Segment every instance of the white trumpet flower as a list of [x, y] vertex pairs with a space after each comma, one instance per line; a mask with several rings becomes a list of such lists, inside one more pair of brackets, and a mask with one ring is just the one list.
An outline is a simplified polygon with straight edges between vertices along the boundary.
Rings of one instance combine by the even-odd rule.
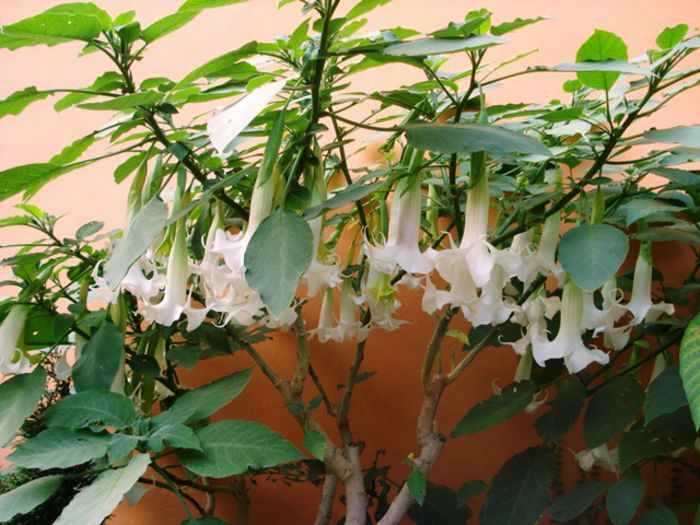
[[527, 351], [528, 347], [535, 341], [546, 340], [548, 332], [547, 329], [546, 319], [552, 319], [561, 309], [561, 302], [560, 298], [555, 296], [547, 297], [544, 289], [542, 289], [528, 298], [520, 309], [514, 313], [514, 321], [525, 328], [525, 333], [521, 338], [513, 342], [507, 343], [512, 346], [516, 353], [523, 356]]
[[18, 374], [30, 372], [30, 364], [27, 358], [23, 352], [17, 348], [19, 340], [24, 328], [29, 309], [27, 305], [15, 305], [10, 308], [9, 313], [0, 325], [0, 373], [5, 374]]
[[467, 208], [465, 218], [464, 232], [459, 249], [463, 252], [470, 274], [475, 285], [479, 287], [485, 286], [491, 277], [491, 273], [496, 262], [497, 251], [487, 240], [489, 196], [488, 173], [483, 172], [476, 184], [469, 191], [467, 197]]
[[617, 322], [624, 316], [627, 310], [621, 303], [621, 296], [616, 284], [616, 279], [614, 276], [606, 282], [601, 290], [603, 308], [599, 309], [594, 305], [593, 294], [584, 294], [584, 310], [582, 324], [584, 329], [593, 330], [595, 335], [603, 332], [605, 346], [619, 351], [627, 344], [631, 329], [630, 325], [616, 326]]
[[594, 466], [598, 466], [612, 472], [617, 472], [618, 456], [616, 448], [611, 450], [607, 449], [607, 444], [604, 444], [592, 449], [583, 450], [575, 454], [575, 456], [580, 468], [585, 471], [590, 471]]
[[397, 185], [391, 206], [387, 239], [383, 246], [367, 246], [367, 253], [372, 265], [382, 272], [392, 275], [397, 265], [408, 273], [426, 274], [432, 270], [433, 264], [430, 258], [421, 252], [419, 247], [421, 212], [421, 187], [419, 175], [403, 177]]
[[[382, 272], [372, 265], [370, 265], [367, 277], [362, 288], [364, 296], [366, 300], [372, 315], [372, 325], [389, 331], [393, 331], [406, 321], [400, 320], [392, 317], [401, 305], [397, 298], [397, 290], [395, 286], [391, 284], [391, 277], [389, 274]], [[367, 334], [359, 334], [363, 337]]]
[[335, 320], [334, 313], [334, 291], [332, 288], [328, 288], [324, 294], [319, 317], [319, 320], [316, 328], [310, 331], [311, 336], [315, 335], [321, 343], [325, 343], [332, 339], [334, 335], [334, 324]]
[[155, 304], [145, 300], [143, 307], [144, 315], [146, 319], [165, 326], [170, 326], [180, 318], [183, 313], [187, 316], [187, 330], [191, 331], [197, 328], [203, 321], [208, 310], [192, 307], [191, 298], [188, 294], [187, 282], [189, 277], [189, 271], [186, 242], [186, 234], [184, 220], [179, 220], [176, 226], [175, 237], [168, 261], [166, 279], [162, 300]]
[[656, 304], [652, 303], [651, 292], [653, 268], [651, 262], [651, 245], [647, 242], [642, 242], [635, 266], [634, 273], [632, 294], [629, 302], [627, 308], [633, 315], [633, 324], [637, 325], [646, 322], [653, 322], [663, 313], [671, 315], [675, 312], [674, 305], [662, 302]]
[[546, 338], [535, 340], [532, 344], [534, 359], [540, 366], [544, 366], [545, 362], [550, 359], [563, 358], [566, 366], [570, 373], [576, 373], [582, 370], [592, 362], [597, 362], [601, 364], [608, 364], [609, 356], [600, 350], [587, 348], [581, 339], [584, 303], [583, 292], [573, 281], [569, 280], [564, 286], [560, 325], [558, 333], [554, 340], [550, 341]]

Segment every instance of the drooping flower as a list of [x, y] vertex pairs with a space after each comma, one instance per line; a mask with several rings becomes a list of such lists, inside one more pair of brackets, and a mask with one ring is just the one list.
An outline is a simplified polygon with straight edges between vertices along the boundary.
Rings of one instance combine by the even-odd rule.
[[593, 362], [597, 362], [601, 364], [608, 364], [609, 356], [600, 350], [587, 348], [581, 339], [584, 302], [583, 291], [570, 279], [564, 286], [562, 302], [561, 317], [559, 330], [554, 340], [550, 342], [546, 337], [532, 342], [534, 360], [542, 367], [545, 363], [549, 359], [563, 358], [566, 366], [570, 373], [577, 373]]
[[400, 306], [397, 296], [397, 288], [391, 284], [391, 276], [370, 264], [362, 289], [364, 297], [369, 307], [371, 314], [372, 325], [389, 331], [393, 331], [406, 321], [400, 320], [393, 317]]
[[561, 310], [561, 301], [559, 297], [555, 296], [547, 296], [543, 287], [540, 290], [532, 294], [525, 302], [519, 310], [514, 313], [513, 320], [516, 323], [524, 327], [524, 333], [522, 337], [516, 341], [507, 343], [512, 346], [516, 353], [523, 356], [528, 350], [529, 346], [535, 341], [546, 340], [548, 335], [546, 319], [551, 319]]
[[[313, 235], [313, 257], [309, 267], [302, 277], [307, 284], [307, 295], [313, 297], [317, 295], [319, 291], [327, 287], [335, 287], [340, 283], [341, 279], [338, 263], [336, 258], [326, 253], [326, 249], [321, 241], [324, 224], [324, 216], [322, 214], [308, 221], [308, 223]], [[325, 181], [325, 172], [320, 147], [316, 143], [315, 150], [318, 163], [313, 169], [309, 171], [312, 175], [305, 182], [311, 194], [310, 206], [316, 206], [327, 200], [327, 189]]]
[[11, 307], [9, 313], [0, 325], [0, 373], [5, 374], [18, 374], [30, 372], [30, 363], [23, 351], [18, 349], [19, 340], [23, 332], [29, 309], [27, 305], [16, 304]]
[[583, 450], [575, 454], [577, 460], [581, 469], [585, 471], [591, 470], [594, 466], [598, 466], [612, 472], [617, 472], [618, 457], [617, 448], [610, 450], [607, 447], [607, 443], [591, 449]]
[[332, 339], [334, 334], [334, 325], [335, 321], [334, 310], [334, 292], [333, 288], [328, 288], [324, 293], [323, 299], [320, 311], [319, 320], [316, 328], [310, 331], [310, 335], [315, 335], [321, 343], [325, 343]]
[[163, 296], [159, 302], [154, 304], [149, 301], [144, 301], [143, 309], [145, 318], [149, 320], [168, 327], [178, 320], [184, 312], [187, 317], [187, 330], [191, 331], [197, 328], [203, 321], [206, 316], [207, 310], [193, 307], [191, 296], [188, 292], [188, 286], [189, 270], [186, 241], [186, 235], [184, 219], [180, 219], [176, 225], [173, 245], [168, 260], [166, 279]]
[[633, 314], [633, 324], [637, 325], [646, 322], [653, 322], [663, 313], [671, 315], [675, 312], [674, 305], [662, 302], [655, 304], [652, 301], [651, 294], [652, 276], [653, 270], [651, 258], [651, 243], [644, 241], [641, 245], [634, 270], [633, 287], [630, 301], [627, 305], [627, 309]]
[[420, 251], [419, 244], [420, 236], [421, 206], [422, 193], [419, 175], [405, 176], [398, 182], [391, 205], [388, 234], [386, 241], [383, 246], [367, 246], [367, 254], [371, 263], [380, 271], [392, 276], [397, 266], [410, 273], [425, 274], [431, 271], [433, 267], [431, 259]]
[[597, 308], [594, 302], [593, 294], [584, 294], [584, 310], [582, 323], [583, 329], [593, 330], [595, 335], [603, 332], [605, 346], [619, 351], [627, 344], [631, 329], [630, 325], [617, 325], [618, 321], [624, 316], [627, 310], [621, 303], [621, 295], [617, 287], [616, 280], [614, 276], [606, 282], [601, 290], [602, 302], [601, 309]]

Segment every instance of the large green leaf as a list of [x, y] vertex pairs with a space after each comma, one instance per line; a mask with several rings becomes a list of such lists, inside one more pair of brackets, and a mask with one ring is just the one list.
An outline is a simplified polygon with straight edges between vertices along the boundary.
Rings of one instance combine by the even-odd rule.
[[660, 49], [668, 49], [672, 48], [681, 42], [687, 33], [689, 28], [688, 24], [679, 24], [672, 27], [667, 27], [656, 37], [656, 43]]
[[199, 441], [191, 428], [182, 424], [166, 424], [158, 427], [148, 438], [147, 445], [149, 450], [156, 453], [160, 453], [165, 448], [166, 444], [175, 448], [183, 449], [202, 450]]
[[513, 382], [504, 388], [501, 392], [490, 397], [473, 407], [469, 411], [453, 430], [451, 436], [456, 437], [475, 434], [492, 427], [520, 413], [530, 403], [537, 388], [537, 384], [532, 381]]
[[588, 292], [593, 292], [601, 286], [616, 273], [624, 261], [628, 251], [628, 240], [626, 235], [619, 230], [609, 225], [584, 223], [570, 230], [563, 235], [559, 247], [559, 257], [564, 268], [574, 281], [584, 290]]
[[523, 19], [519, 17], [509, 22], [505, 22], [491, 28], [491, 34], [498, 36], [502, 36], [502, 35], [516, 30], [529, 25], [537, 23], [541, 21], [549, 19], [545, 17], [540, 17]]
[[313, 234], [307, 222], [294, 213], [278, 211], [272, 214], [263, 221], [253, 235], [245, 253], [244, 262], [246, 269], [246, 278], [250, 286], [258, 291], [262, 300], [272, 315], [279, 315], [289, 307], [294, 297], [299, 279], [309, 267], [312, 259], [313, 245]]
[[642, 75], [649, 75], [652, 73], [651, 69], [644, 67], [622, 60], [605, 60], [605, 61], [570, 63], [563, 63], [555, 66], [545, 67], [540, 69], [555, 71], [566, 72], [577, 72], [578, 74], [601, 75], [607, 74], [619, 76], [619, 73]]
[[625, 428], [628, 424], [634, 420], [642, 407], [644, 400], [644, 392], [640, 384], [634, 377], [627, 375], [617, 377], [601, 388], [592, 396], [584, 416], [584, 436], [587, 448], [592, 449], [605, 443]]
[[63, 167], [59, 165], [48, 163], [35, 163], [14, 167], [0, 172], [0, 202], [29, 188], [47, 182], [60, 173]]
[[206, 426], [195, 432], [203, 451], [180, 451], [179, 456], [182, 464], [197, 475], [219, 478], [242, 474], [251, 469], [261, 469], [301, 459], [304, 457], [294, 445], [264, 425], [255, 422], [227, 420]]
[[202, 10], [212, 8], [223, 7], [234, 4], [241, 3], [248, 0], [187, 0], [180, 6], [179, 11], [193, 10]]
[[163, 94], [151, 91], [145, 91], [136, 93], [128, 94], [104, 100], [105, 101], [78, 104], [78, 107], [85, 109], [96, 110], [128, 111], [138, 106], [152, 106], [163, 100]]
[[[626, 61], [628, 58], [627, 46], [621, 38], [613, 33], [600, 30], [596, 30], [593, 34], [579, 49], [576, 56], [576, 62], [599, 62], [611, 60], [619, 60]], [[595, 89], [609, 90], [618, 78], [620, 73], [614, 72], [578, 72], [577, 77], [584, 84]]]
[[639, 505], [644, 497], [645, 489], [645, 482], [643, 477], [637, 469], [630, 469], [613, 485], [609, 489], [607, 495], [606, 504], [610, 521], [615, 525], [628, 525], [634, 516]]
[[124, 495], [138, 480], [144, 473], [150, 463], [150, 457], [144, 453], [136, 456], [123, 468], [107, 470], [99, 475], [92, 484], [82, 489], [65, 508], [54, 525], [100, 525], [103, 521], [116, 507]]
[[56, 6], [40, 14], [3, 27], [0, 33], [0, 48], [6, 48], [13, 50], [21, 47], [44, 44], [50, 46], [73, 40], [88, 41], [99, 36], [102, 31], [111, 28], [111, 19], [106, 12], [91, 3], [69, 3]]
[[679, 521], [675, 514], [667, 507], [662, 505], [648, 512], [640, 518], [638, 525], [679, 525]]
[[58, 475], [53, 475], [32, 480], [6, 493], [0, 495], [0, 522], [10, 522], [14, 516], [21, 514], [26, 514], [47, 500], [57, 491], [61, 484], [62, 476]]
[[167, 220], [168, 207], [161, 199], [155, 198], [149, 201], [138, 213], [123, 238], [116, 245], [104, 266], [104, 276], [107, 283], [112, 289], [116, 288], [127, 273], [132, 264], [142, 255], [151, 244], [155, 238], [163, 229]]
[[574, 486], [554, 501], [547, 511], [548, 515], [558, 522], [566, 523], [570, 522], [581, 514], [601, 495], [605, 492], [607, 486], [603, 483], [595, 481], [584, 482]]
[[652, 381], [647, 391], [644, 408], [645, 410], [645, 425], [664, 414], [671, 413], [684, 406], [688, 405], [688, 400], [685, 393], [679, 371], [678, 365], [672, 365], [667, 368]]
[[546, 440], [557, 441], [563, 438], [579, 417], [582, 408], [587, 397], [587, 390], [579, 381], [572, 379], [561, 384], [558, 388], [556, 397], [549, 401], [550, 410], [543, 414], [534, 422], [534, 426], [541, 438]]
[[110, 390], [117, 374], [122, 372], [121, 365], [124, 352], [123, 345], [123, 335], [119, 328], [105, 320], [99, 328], [82, 349], [80, 357], [72, 368], [72, 375], [76, 391], [80, 392], [91, 390]]
[[379, 6], [385, 5], [392, 0], [360, 0], [356, 5], [351, 8], [345, 16], [348, 20], [359, 17], [369, 12]]
[[509, 40], [496, 36], [479, 35], [467, 38], [459, 39], [444, 39], [426, 38], [389, 45], [384, 51], [385, 54], [392, 56], [404, 56], [415, 57], [444, 54], [483, 48], [507, 42]]
[[81, 392], [64, 398], [43, 414], [42, 421], [48, 427], [82, 428], [96, 425], [113, 427], [117, 429], [122, 429], [128, 427], [135, 421], [136, 415], [134, 407], [131, 401], [123, 395], [105, 390]]
[[76, 161], [92, 144], [98, 140], [98, 136], [95, 134], [92, 134], [79, 138], [69, 145], [65, 147], [57, 154], [50, 159], [50, 163], [60, 165], [70, 164]]
[[700, 312], [691, 321], [687, 327], [680, 345], [680, 373], [689, 404], [692, 416], [696, 429], [700, 429]]
[[88, 430], [77, 430], [59, 427], [50, 428], [21, 444], [8, 458], [16, 466], [27, 468], [33, 468], [45, 470], [55, 468], [68, 468], [104, 456], [110, 439], [108, 434], [96, 434]]
[[242, 392], [249, 382], [253, 370], [247, 369], [224, 377], [208, 384], [189, 391], [177, 399], [171, 407], [154, 418], [154, 423], [159, 425], [179, 423], [193, 423], [210, 416], [220, 409], [228, 404]]
[[639, 198], [628, 202], [620, 207], [620, 211], [625, 212], [625, 217], [626, 225], [629, 226], [638, 220], [644, 218], [661, 213], [671, 213], [680, 211], [682, 208], [672, 204], [656, 199], [643, 199]]
[[423, 505], [426, 496], [427, 480], [424, 474], [420, 470], [414, 469], [408, 476], [406, 482], [411, 496], [419, 505]]
[[672, 413], [662, 415], [655, 419], [645, 426], [641, 422], [622, 434], [618, 447], [619, 467], [623, 471], [641, 460], [654, 457], [659, 454], [670, 453], [693, 442], [697, 436], [687, 407], [683, 407]]
[[52, 95], [53, 91], [37, 91], [36, 87], [31, 86], [19, 91], [15, 92], [5, 99], [0, 101], [0, 118], [10, 115], [19, 115], [26, 107], [32, 103], [46, 98]]
[[637, 141], [640, 143], [675, 143], [680, 144], [686, 147], [695, 148], [700, 148], [700, 125], [692, 125], [688, 126], [681, 126], [665, 129], [652, 129], [645, 132], [643, 138]]
[[34, 412], [38, 403], [45, 391], [46, 373], [42, 367], [36, 367], [32, 373], [28, 374], [17, 375], [0, 384], [0, 447], [5, 446], [21, 426], [26, 418]]
[[494, 477], [480, 516], [480, 524], [485, 525], [533, 525], [538, 521], [548, 502], [548, 488], [556, 474], [554, 459], [550, 450], [542, 446], [537, 446], [528, 449], [514, 456], [508, 460]]
[[182, 27], [188, 23], [201, 13], [204, 9], [224, 6], [242, 2], [247, 0], [188, 0], [176, 12], [166, 16], [154, 22], [142, 31], [142, 36], [143, 40], [150, 43]]
[[547, 148], [535, 139], [522, 134], [501, 127], [476, 124], [412, 124], [405, 127], [408, 142], [417, 149], [441, 152], [447, 154], [486, 151], [491, 153], [510, 154], [514, 153], [543, 155], [548, 157], [552, 155]]

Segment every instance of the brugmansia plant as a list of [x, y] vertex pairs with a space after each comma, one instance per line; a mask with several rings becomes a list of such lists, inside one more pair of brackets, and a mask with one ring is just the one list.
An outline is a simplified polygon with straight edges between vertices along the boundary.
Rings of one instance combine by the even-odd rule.
[[[489, 60], [489, 50], [540, 18], [495, 23], [483, 8], [426, 36], [402, 27], [362, 35], [366, 14], [389, 0], [281, 0], [302, 10], [302, 21], [292, 34], [269, 42], [252, 42], [198, 66], [182, 79], [135, 78], [132, 67], [154, 43], [207, 10], [243, 0], [188, 0], [174, 13], [144, 28], [130, 11], [114, 17], [92, 3], [67, 3], [0, 29], [0, 48], [84, 42], [83, 53], [103, 54], [105, 69], [90, 86], [44, 90], [28, 87], [0, 101], [0, 116], [17, 115], [29, 105], [54, 96], [57, 112], [73, 106], [117, 116], [45, 161], [0, 171], [0, 199], [24, 193], [16, 215], [2, 218], [0, 226], [31, 229], [32, 239], [3, 261], [8, 273], [2, 284], [12, 294], [0, 302], [0, 445], [8, 445], [10, 469], [0, 477], [0, 522], [99, 525], [125, 496], [132, 502], [153, 487], [174, 492], [192, 524], [247, 523], [247, 483], [260, 476], [319, 485], [317, 524], [336, 523], [342, 513], [345, 524], [398, 524], [407, 517], [419, 524], [531, 525], [543, 521], [627, 524], [637, 515], [643, 524], [678, 523], [677, 513], [695, 512], [699, 472], [697, 430], [700, 423], [700, 317], [693, 318], [700, 282], [700, 174], [687, 164], [700, 161], [700, 125], [653, 129], [651, 116], [700, 83], [700, 67], [687, 67], [685, 59], [700, 47], [700, 40], [685, 23], [662, 30], [651, 50], [632, 59], [621, 37], [598, 29], [580, 48], [574, 62], [505, 74], [500, 70], [525, 55], [498, 64]], [[424, 353], [423, 366], [405, 381], [422, 390], [416, 445], [392, 479], [350, 423], [353, 393], [372, 375], [361, 366], [376, 331], [400, 331], [407, 320], [398, 308], [405, 288], [422, 292], [422, 308], [434, 317], [434, 332]], [[55, 234], [56, 218], [29, 202], [34, 193], [57, 177], [116, 154], [124, 159], [114, 172], [116, 184], [130, 184], [124, 231], [101, 233], [102, 223], [88, 222], [67, 239]], [[458, 491], [428, 481], [447, 441], [488, 429], [522, 412], [528, 412], [542, 443], [517, 453], [489, 480], [466, 479]], [[480, 354], [508, 346], [519, 356], [512, 382], [470, 409], [455, 428], [437, 428], [440, 399]], [[266, 376], [305, 435], [296, 444], [259, 422], [211, 418], [245, 389], [254, 367]], [[488, 104], [493, 89], [515, 89], [518, 76], [563, 72], [563, 97], [546, 104]], [[336, 392], [315, 372], [309, 346], [331, 342], [352, 343], [346, 379]], [[189, 390], [180, 383], [177, 370], [235, 353], [249, 356], [250, 367]], [[360, 92], [352, 82], [357, 74], [398, 63], [415, 68], [426, 78], [391, 90]], [[275, 371], [258, 346], [281, 330], [294, 332], [297, 348], [291, 378]], [[660, 249], [695, 259], [688, 273], [665, 278], [653, 262]], [[582, 433], [585, 449], [577, 453], [578, 484], [561, 475], [565, 436]], [[381, 163], [360, 167], [352, 156], [368, 137], [383, 139]], [[652, 465], [672, 464], [671, 488], [655, 489]], [[213, 517], [216, 498], [236, 498], [237, 516]], [[486, 498], [479, 515], [471, 498], [484, 490]], [[205, 113], [198, 104], [214, 101], [226, 107]], [[308, 315], [308, 303], [320, 304], [320, 318]], [[463, 352], [450, 353], [446, 339], [458, 342]]]

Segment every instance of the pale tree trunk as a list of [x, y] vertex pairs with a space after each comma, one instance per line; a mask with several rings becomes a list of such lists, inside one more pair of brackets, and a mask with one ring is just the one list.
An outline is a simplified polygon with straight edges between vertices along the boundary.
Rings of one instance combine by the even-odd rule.
[[317, 515], [313, 525], [329, 525], [332, 516], [333, 506], [335, 498], [338, 479], [333, 473], [328, 472], [325, 477], [323, 485], [322, 493]]
[[352, 474], [345, 481], [346, 507], [346, 512], [345, 525], [365, 525], [366, 521], [368, 501], [365, 490], [361, 464], [359, 454], [359, 447], [355, 444], [351, 444], [346, 447], [346, 457], [352, 466]]

